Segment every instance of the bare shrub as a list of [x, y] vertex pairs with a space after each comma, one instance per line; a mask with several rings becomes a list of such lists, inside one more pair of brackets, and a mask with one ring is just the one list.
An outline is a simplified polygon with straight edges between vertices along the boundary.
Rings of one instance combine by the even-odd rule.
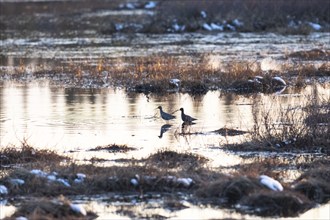
[[[328, 134], [330, 125], [328, 120], [329, 108], [329, 97], [318, 97], [317, 87], [314, 87], [314, 93], [306, 97], [307, 102], [299, 105], [291, 104], [284, 106], [279, 103], [277, 104], [261, 103], [258, 99], [254, 98], [253, 113], [254, 124], [253, 131], [251, 131], [253, 140], [260, 141], [266, 145], [278, 148], [285, 147], [285, 149], [302, 149], [309, 150], [322, 148], [325, 153], [329, 153], [329, 141]], [[274, 95], [273, 99], [277, 99]]]

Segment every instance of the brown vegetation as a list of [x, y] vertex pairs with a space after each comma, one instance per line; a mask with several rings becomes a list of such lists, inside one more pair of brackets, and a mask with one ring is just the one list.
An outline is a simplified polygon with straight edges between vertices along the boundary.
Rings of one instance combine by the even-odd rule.
[[98, 146], [95, 148], [89, 150], [92, 151], [107, 151], [113, 153], [123, 153], [133, 150], [135, 150], [135, 148], [129, 147], [126, 145], [108, 144], [110, 145], [102, 146]]
[[31, 163], [42, 163], [50, 161], [57, 162], [59, 162], [69, 158], [65, 156], [59, 155], [54, 151], [46, 149], [36, 149], [29, 145], [25, 139], [20, 147], [14, 146], [9, 146], [1, 148], [0, 167], [5, 166], [18, 164]]
[[[277, 1], [262, 1], [258, 0], [238, 1], [223, 1], [215, 0], [201, 1], [195, 0], [187, 2], [176, 0], [174, 1], [166, 1], [162, 2], [158, 16], [155, 20], [168, 21], [177, 20], [179, 24], [185, 24], [187, 31], [195, 31], [200, 30], [200, 25], [202, 22], [212, 22], [222, 24], [224, 19], [229, 24], [234, 25], [233, 20], [238, 19], [244, 22], [244, 26], [234, 27], [240, 31], [275, 31], [283, 33], [308, 33], [312, 30], [308, 25], [303, 22], [308, 21], [314, 21], [316, 17], [321, 18], [322, 22], [329, 23], [330, 18], [328, 13], [330, 9], [329, 6], [325, 0], [320, 0], [314, 1], [310, 0], [296, 1], [287, 1], [283, 0]], [[206, 21], [202, 18], [200, 13], [201, 9], [207, 13]], [[288, 24], [290, 21], [294, 22], [296, 25], [290, 28]]]
[[[274, 93], [284, 88], [284, 86], [275, 84], [273, 78], [280, 76], [285, 80], [287, 85], [291, 86], [302, 87], [306, 85], [308, 79], [317, 77], [330, 75], [330, 67], [328, 63], [324, 63], [320, 66], [304, 63], [292, 65], [283, 64], [280, 71], [262, 71], [259, 63], [248, 61], [234, 61], [224, 64], [220, 67], [212, 67], [210, 57], [206, 54], [201, 55], [195, 54], [186, 54], [182, 56], [162, 55], [149, 57], [123, 58], [121, 60], [101, 58], [97, 68], [93, 64], [85, 63], [76, 63], [72, 61], [56, 67], [51, 67], [42, 65], [35, 68], [35, 72], [33, 72], [26, 77], [27, 68], [24, 64], [13, 73], [9, 73], [4, 70], [0, 70], [1, 78], [19, 82], [25, 82], [31, 80], [46, 79], [50, 79], [50, 83], [59, 86], [86, 88], [123, 87], [130, 92], [165, 94], [169, 92], [180, 92], [194, 94], [204, 94], [210, 90], [222, 89], [225, 91], [246, 94], [262, 92], [263, 93]], [[255, 80], [259, 76], [263, 76], [263, 82], [261, 83]], [[323, 60], [327, 58], [321, 55], [316, 59]], [[176, 84], [170, 80], [175, 79], [179, 80]], [[121, 62], [128, 64], [122, 67]]]
[[[134, 33], [138, 32], [149, 33], [159, 33], [174, 32], [173, 24], [177, 23], [185, 27], [175, 31], [193, 32], [200, 31], [204, 31], [203, 24], [208, 23], [214, 23], [219, 25], [223, 25], [223, 31], [240, 31], [244, 32], [261, 31], [269, 31], [287, 34], [307, 34], [314, 30], [307, 22], [313, 22], [318, 23], [323, 27], [320, 31], [325, 31], [329, 30], [330, 17], [329, 14], [330, 9], [327, 0], [303, 0], [287, 1], [283, 0], [273, 1], [251, 0], [238, 1], [216, 0], [208, 0], [204, 1], [194, 0], [187, 1], [175, 0], [168, 1], [158, 0], [156, 8], [147, 11], [155, 13], [150, 14], [146, 13], [133, 16], [125, 14], [120, 15], [112, 14], [101, 16], [91, 16], [106, 10], [115, 10], [120, 11], [128, 8], [119, 6], [126, 2], [117, 0], [111, 1], [99, 1], [82, 0], [78, 6], [71, 2], [44, 2], [40, 4], [4, 2], [0, 3], [1, 13], [3, 17], [1, 25], [5, 30], [19, 30], [22, 35], [26, 32], [38, 31], [50, 34], [57, 35], [64, 32], [67, 35], [72, 35], [72, 30], [77, 30], [80, 34], [85, 30], [93, 30], [98, 34], [112, 34], [117, 32], [126, 33]], [[147, 1], [141, 0], [131, 2], [138, 9], [143, 9]], [[46, 15], [49, 13], [53, 19], [45, 19], [41, 14]], [[238, 26], [234, 19], [237, 19], [244, 24]], [[201, 16], [201, 11], [206, 12], [206, 17]], [[116, 24], [122, 24], [121, 28], [116, 28]]]
[[330, 51], [325, 51], [318, 49], [312, 49], [314, 50], [302, 51], [297, 51], [289, 54], [288, 57], [298, 58], [302, 59], [311, 60], [329, 60], [330, 58]]
[[[77, 195], [92, 195], [112, 192], [119, 193], [137, 193], [142, 196], [150, 192], [170, 192], [192, 193], [198, 203], [233, 208], [242, 213], [252, 213], [264, 216], [294, 216], [313, 207], [315, 202], [322, 203], [329, 201], [329, 186], [325, 183], [329, 182], [328, 165], [324, 165], [324, 168], [306, 172], [293, 183], [294, 187], [290, 188], [290, 183], [284, 184], [284, 192], [274, 192], [259, 183], [258, 175], [265, 174], [277, 178], [282, 174], [274, 172], [274, 163], [278, 165], [278, 161], [258, 161], [249, 165], [236, 167], [235, 171], [230, 174], [224, 174], [220, 170], [207, 168], [207, 159], [199, 155], [188, 153], [181, 153], [165, 150], [151, 155], [144, 159], [122, 166], [100, 167], [93, 165], [79, 165], [73, 162], [62, 163], [58, 161], [50, 167], [45, 166], [49, 161], [38, 164], [42, 170], [40, 175], [30, 171], [28, 163], [20, 168], [11, 169], [0, 179], [0, 183], [8, 187], [9, 194], [3, 196], [8, 197], [18, 196], [51, 197]], [[68, 208], [66, 200], [62, 199], [60, 203], [49, 200], [37, 199], [36, 202], [23, 203], [13, 216], [27, 216], [31, 217], [43, 214], [51, 218], [55, 216], [75, 218], [80, 218]], [[18, 183], [16, 179], [21, 179], [25, 183]], [[87, 216], [94, 217], [91, 212]]]
[[81, 220], [85, 220], [94, 219], [98, 216], [92, 212], [80, 213], [76, 211], [71, 208], [72, 203], [69, 200], [62, 196], [57, 198], [52, 200], [45, 198], [36, 199], [31, 201], [23, 201], [21, 206], [19, 208], [11, 217], [5, 218], [5, 220], [17, 219], [19, 217], [24, 217], [28, 219], [43, 219], [47, 220], [56, 219], [64, 219]]
[[271, 150], [276, 148], [280, 151], [289, 151], [299, 149], [301, 150], [312, 151], [318, 150], [329, 155], [329, 140], [328, 135], [330, 128], [330, 124], [326, 118], [329, 113], [328, 102], [329, 104], [329, 97], [318, 97], [316, 90], [310, 97], [307, 97], [308, 102], [299, 106], [289, 106], [285, 107], [277, 106], [268, 106], [261, 107], [256, 99], [253, 108], [254, 126], [252, 133], [252, 144], [255, 146], [262, 145], [267, 151], [267, 148]]

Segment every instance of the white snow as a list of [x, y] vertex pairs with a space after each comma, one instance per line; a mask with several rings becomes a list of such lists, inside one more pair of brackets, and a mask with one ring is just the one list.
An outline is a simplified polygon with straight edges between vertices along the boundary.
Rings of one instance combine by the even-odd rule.
[[170, 84], [172, 84], [176, 86], [177, 87], [179, 87], [179, 85], [181, 81], [179, 79], [175, 78], [169, 80]]
[[119, 31], [123, 29], [124, 27], [124, 25], [122, 24], [115, 24], [115, 27], [116, 31]]
[[133, 178], [134, 179], [130, 179], [132, 180], [130, 181], [133, 186], [138, 186], [138, 184], [139, 184], [137, 179]]
[[46, 177], [47, 175], [47, 173], [38, 169], [34, 169], [30, 171], [30, 173], [40, 177]]
[[125, 5], [127, 9], [135, 9], [135, 5], [132, 3], [126, 3], [126, 5]]
[[82, 173], [78, 173], [76, 174], [77, 178], [73, 181], [76, 183], [82, 183], [86, 177], [86, 175]]
[[185, 25], [180, 25], [176, 23], [175, 22], [172, 26], [172, 28], [176, 31], [184, 31], [185, 29]]
[[26, 182], [24, 180], [20, 179], [10, 179], [10, 183], [14, 185], [22, 185]]
[[286, 85], [286, 82], [280, 77], [277, 76], [272, 78], [277, 81], [278, 81], [284, 85]]
[[293, 28], [297, 28], [298, 26], [296, 22], [292, 20], [291, 19], [288, 23], [288, 27]]
[[175, 180], [177, 178], [173, 176], [166, 176], [166, 179], [169, 180]]
[[79, 204], [70, 204], [70, 206], [71, 210], [79, 214], [83, 214], [81, 215], [85, 216], [87, 215], [87, 213], [83, 206]]
[[233, 26], [229, 24], [226, 24], [226, 26], [229, 30], [234, 31], [237, 29]]
[[0, 195], [8, 194], [8, 190], [6, 186], [2, 185], [0, 185]]
[[191, 185], [193, 182], [194, 181], [190, 178], [178, 178], [177, 181], [178, 183], [182, 184], [186, 187], [192, 186]]
[[243, 26], [245, 24], [237, 19], [234, 19], [232, 23], [236, 26], [239, 27]]
[[283, 188], [281, 184], [276, 180], [275, 180], [272, 178], [266, 175], [260, 175], [259, 180], [260, 178], [260, 183], [264, 185], [270, 189], [274, 191], [283, 191]]
[[27, 220], [29, 219], [23, 216], [18, 216], [20, 217], [16, 217], [15, 220]]
[[206, 18], [207, 17], [207, 13], [205, 11], [201, 11], [200, 14], [202, 18]]
[[213, 30], [218, 30], [223, 31], [223, 26], [222, 25], [218, 25], [214, 23], [211, 23], [210, 25]]
[[317, 31], [321, 29], [323, 27], [321, 25], [316, 23], [310, 22], [307, 23], [311, 26], [309, 27], [311, 27], [315, 30], [317, 30]]
[[204, 29], [210, 31], [212, 31], [213, 30], [211, 26], [209, 24], [205, 23], [204, 22], [203, 27]]
[[86, 175], [82, 173], [78, 173], [76, 174], [77, 178], [82, 179], [86, 178]]
[[56, 176], [54, 175], [49, 175], [48, 174], [47, 179], [51, 181], [55, 181], [56, 180]]
[[146, 9], [151, 9], [155, 8], [157, 4], [156, 3], [156, 2], [151, 1], [147, 3], [144, 7]]
[[60, 178], [59, 177], [56, 181], [63, 184], [64, 185], [68, 187], [72, 187], [71, 186], [67, 180]]

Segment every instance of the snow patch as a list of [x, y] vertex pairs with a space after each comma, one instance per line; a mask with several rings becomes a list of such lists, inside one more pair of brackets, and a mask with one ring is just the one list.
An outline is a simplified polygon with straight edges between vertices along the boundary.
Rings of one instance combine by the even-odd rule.
[[276, 180], [275, 180], [272, 178], [266, 175], [262, 175], [258, 178], [260, 178], [260, 183], [264, 185], [270, 189], [274, 191], [283, 191], [283, 186]]

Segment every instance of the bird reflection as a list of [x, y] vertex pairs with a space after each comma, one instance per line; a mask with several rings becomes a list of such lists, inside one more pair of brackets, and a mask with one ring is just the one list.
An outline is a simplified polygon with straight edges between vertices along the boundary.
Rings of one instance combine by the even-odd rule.
[[190, 126], [195, 124], [197, 123], [191, 122], [183, 122], [182, 125], [181, 133], [184, 134], [189, 134], [190, 132]]
[[167, 132], [172, 125], [168, 124], [165, 124], [161, 126], [160, 131], [160, 135], [157, 137], [162, 138], [164, 133]]

